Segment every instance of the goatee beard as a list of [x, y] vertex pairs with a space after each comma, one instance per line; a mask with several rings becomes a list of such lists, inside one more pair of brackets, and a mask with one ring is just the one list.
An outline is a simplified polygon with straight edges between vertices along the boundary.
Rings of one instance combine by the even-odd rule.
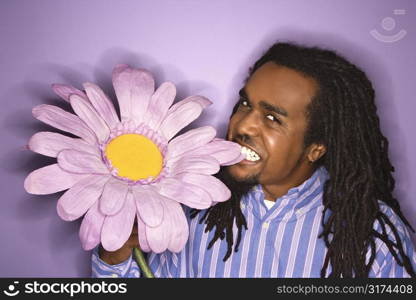
[[228, 187], [232, 194], [232, 198], [237, 199], [241, 199], [241, 197], [245, 195], [255, 186], [259, 184], [258, 179], [258, 175], [254, 175], [243, 179], [237, 179], [233, 176], [230, 173], [227, 166], [224, 166], [220, 168], [220, 171], [214, 176], [219, 179]]

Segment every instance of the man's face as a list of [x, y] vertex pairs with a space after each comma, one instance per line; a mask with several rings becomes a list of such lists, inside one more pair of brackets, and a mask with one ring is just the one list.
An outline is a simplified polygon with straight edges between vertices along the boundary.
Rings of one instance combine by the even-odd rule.
[[272, 62], [268, 62], [259, 68], [249, 79], [244, 87], [240, 92], [240, 102], [237, 110], [230, 120], [227, 136], [228, 139], [248, 148], [252, 151], [250, 155], [251, 160], [244, 160], [236, 165], [230, 166], [228, 170], [231, 176], [239, 181], [243, 181], [255, 178], [269, 193], [268, 197], [278, 195], [292, 187], [299, 185], [310, 176], [311, 167], [307, 158], [308, 150], [304, 148], [304, 135], [307, 128], [306, 109], [317, 89], [317, 85], [313, 79], [304, 76], [300, 73]]

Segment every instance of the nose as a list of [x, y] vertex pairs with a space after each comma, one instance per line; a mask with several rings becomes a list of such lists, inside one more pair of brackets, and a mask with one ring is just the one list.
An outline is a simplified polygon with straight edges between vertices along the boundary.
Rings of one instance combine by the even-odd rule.
[[256, 114], [253, 110], [242, 117], [236, 125], [237, 133], [243, 136], [250, 136], [254, 137], [259, 135], [260, 129], [259, 127], [260, 123]]

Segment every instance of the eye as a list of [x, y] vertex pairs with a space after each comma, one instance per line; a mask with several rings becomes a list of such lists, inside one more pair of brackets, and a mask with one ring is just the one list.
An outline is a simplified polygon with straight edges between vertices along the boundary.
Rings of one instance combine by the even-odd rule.
[[273, 115], [272, 114], [268, 114], [267, 113], [266, 118], [274, 122], [276, 122], [280, 124], [281, 124], [281, 120]]
[[246, 107], [250, 106], [249, 105], [248, 101], [245, 99], [241, 99], [240, 101], [240, 105]]
[[244, 98], [240, 98], [239, 103], [239, 108], [241, 109], [245, 109], [250, 108], [250, 104], [248, 100]]

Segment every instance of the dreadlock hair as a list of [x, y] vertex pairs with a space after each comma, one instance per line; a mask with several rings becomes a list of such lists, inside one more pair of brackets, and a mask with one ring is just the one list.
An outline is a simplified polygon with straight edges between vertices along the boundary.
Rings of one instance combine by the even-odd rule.
[[[249, 77], [265, 63], [270, 62], [293, 69], [315, 80], [318, 84], [318, 90], [307, 108], [306, 114], [308, 125], [304, 140], [305, 147], [313, 143], [325, 145], [327, 150], [324, 156], [315, 163], [317, 167], [323, 165], [329, 173], [329, 180], [324, 184], [323, 201], [324, 208], [321, 222], [323, 229], [319, 236], [326, 243], [327, 251], [320, 277], [327, 276], [329, 264], [332, 268], [328, 277], [368, 277], [370, 269], [375, 259], [377, 237], [386, 244], [393, 257], [412, 277], [416, 275], [409, 258], [405, 253], [396, 227], [380, 209], [379, 200], [391, 207], [407, 227], [414, 231], [402, 213], [398, 202], [393, 195], [395, 181], [392, 175], [394, 169], [388, 157], [388, 140], [381, 132], [379, 119], [375, 102], [375, 93], [371, 83], [364, 72], [354, 65], [332, 51], [314, 47], [306, 47], [290, 43], [276, 43], [259, 59], [249, 71]], [[215, 234], [208, 247], [212, 246], [218, 238], [227, 239], [228, 249], [224, 261], [231, 255], [233, 243], [232, 227], [235, 220], [238, 230], [238, 237], [234, 249], [238, 251], [242, 229], [247, 226], [239, 204], [243, 190], [234, 191], [230, 185], [232, 195], [230, 200], [216, 205], [208, 209], [199, 221], [207, 223], [206, 231], [211, 231], [215, 226]], [[381, 233], [373, 229], [376, 222], [381, 226]], [[370, 248], [372, 253], [367, 263], [366, 254]], [[226, 172], [222, 169], [218, 177], [224, 176]], [[394, 237], [394, 241], [389, 238], [389, 230]], [[194, 211], [193, 217], [199, 212]]]

